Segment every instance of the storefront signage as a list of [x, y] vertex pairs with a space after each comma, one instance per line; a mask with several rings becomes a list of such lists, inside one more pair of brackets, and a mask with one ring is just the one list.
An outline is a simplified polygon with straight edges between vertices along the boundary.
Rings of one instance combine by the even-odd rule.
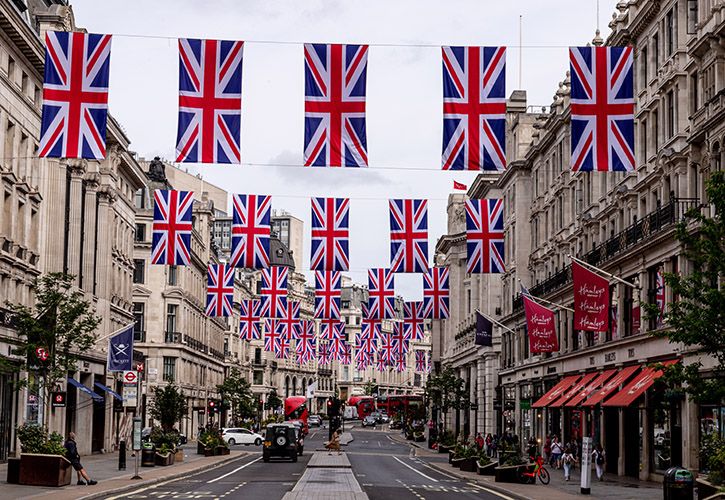
[[57, 392], [53, 392], [51, 396], [51, 406], [54, 408], [59, 408], [66, 407], [66, 391], [59, 391]]

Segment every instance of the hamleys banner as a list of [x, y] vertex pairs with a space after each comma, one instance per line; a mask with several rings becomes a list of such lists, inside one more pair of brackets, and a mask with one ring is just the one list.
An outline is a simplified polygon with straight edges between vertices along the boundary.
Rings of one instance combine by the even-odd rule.
[[553, 311], [537, 303], [524, 295], [523, 299], [526, 317], [530, 349], [530, 353], [555, 352], [559, 350], [558, 342], [555, 325], [555, 316]]
[[587, 269], [578, 263], [573, 261], [572, 269], [574, 292], [574, 328], [578, 330], [599, 332], [606, 331], [609, 312], [609, 281]]

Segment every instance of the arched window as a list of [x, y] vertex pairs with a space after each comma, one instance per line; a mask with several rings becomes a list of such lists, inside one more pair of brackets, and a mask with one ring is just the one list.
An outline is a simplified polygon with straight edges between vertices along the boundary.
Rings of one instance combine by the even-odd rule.
[[285, 378], [285, 397], [289, 397], [290, 395], [290, 378], [291, 377], [287, 376]]
[[297, 378], [295, 377], [293, 377], [292, 382], [292, 394], [293, 396], [297, 394]]
[[712, 147], [711, 164], [711, 169], [714, 171], [719, 171], [721, 164], [721, 155], [720, 146], [719, 142], [715, 142]]

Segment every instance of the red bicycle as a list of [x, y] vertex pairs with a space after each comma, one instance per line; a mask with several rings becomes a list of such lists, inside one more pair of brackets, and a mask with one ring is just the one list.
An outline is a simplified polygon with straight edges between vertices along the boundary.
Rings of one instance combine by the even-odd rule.
[[550, 481], [550, 475], [548, 471], [544, 466], [544, 459], [539, 455], [534, 462], [534, 469], [530, 472], [526, 469], [522, 469], [520, 476], [521, 483], [527, 483], [534, 484], [537, 477], [543, 485], [548, 485]]

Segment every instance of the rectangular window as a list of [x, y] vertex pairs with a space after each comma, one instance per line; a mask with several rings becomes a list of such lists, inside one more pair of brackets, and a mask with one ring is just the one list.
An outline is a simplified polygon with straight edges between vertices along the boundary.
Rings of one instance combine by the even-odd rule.
[[665, 19], [666, 41], [666, 53], [667, 57], [671, 56], [674, 51], [676, 34], [675, 32], [674, 19], [674, 9], [671, 9], [666, 15]]
[[698, 7], [698, 0], [687, 0], [687, 34], [695, 34], [698, 21], [699, 12]]
[[163, 380], [170, 382], [175, 380], [176, 370], [176, 359], [177, 358], [173, 357], [163, 356]]
[[144, 188], [143, 188], [136, 190], [135, 197], [135, 207], [138, 209], [142, 209], [146, 208], [145, 205], [145, 193]]
[[698, 73], [696, 69], [690, 76], [690, 83], [689, 87], [690, 93], [690, 112], [695, 113], [699, 108], [699, 90]]
[[135, 234], [135, 241], [138, 242], [144, 242], [146, 239], [145, 231], [146, 227], [146, 225], [141, 223], [137, 223], [136, 225]]
[[648, 123], [644, 120], [643, 120], [640, 127], [641, 135], [640, 141], [641, 145], [642, 157], [642, 162], [645, 163], [647, 162], [648, 152], [648, 132], [647, 134], [648, 127]]
[[256, 385], [263, 385], [263, 378], [264, 372], [260, 371], [254, 371], [253, 374], [253, 384]]
[[649, 65], [648, 56], [648, 50], [646, 46], [641, 49], [640, 58], [641, 56], [642, 80], [641, 87], [642, 89], [646, 88], [649, 77], [648, 76], [648, 63]]
[[134, 302], [133, 307], [134, 321], [135, 319], [134, 330], [134, 340], [136, 341], [145, 342], [145, 304], [143, 303]]
[[168, 281], [168, 285], [172, 286], [176, 286], [178, 284], [177, 281], [177, 275], [178, 271], [177, 266], [173, 265], [167, 267], [168, 273], [167, 277]]
[[668, 138], [672, 138], [675, 134], [675, 121], [676, 117], [675, 110], [675, 106], [674, 91], [670, 90], [667, 94], [666, 100], [667, 108], [667, 128]]
[[659, 117], [658, 111], [653, 111], [653, 122], [652, 126], [653, 126], [654, 143], [654, 147], [655, 153], [659, 148], [659, 142], [660, 138], [659, 134], [660, 130]]
[[9, 56], [8, 57], [8, 61], [6, 71], [7, 71], [8, 79], [12, 82], [14, 82], [15, 74], [15, 61], [13, 57]]
[[178, 305], [174, 304], [168, 304], [167, 307], [166, 330], [167, 333], [172, 333], [177, 331], [177, 317]]
[[145, 260], [141, 259], [134, 259], [134, 265], [135, 265], [134, 269], [133, 282], [136, 283], [143, 284], [145, 281]]
[[257, 347], [254, 352], [254, 363], [257, 364], [261, 364], [262, 362], [262, 352], [261, 348]]

